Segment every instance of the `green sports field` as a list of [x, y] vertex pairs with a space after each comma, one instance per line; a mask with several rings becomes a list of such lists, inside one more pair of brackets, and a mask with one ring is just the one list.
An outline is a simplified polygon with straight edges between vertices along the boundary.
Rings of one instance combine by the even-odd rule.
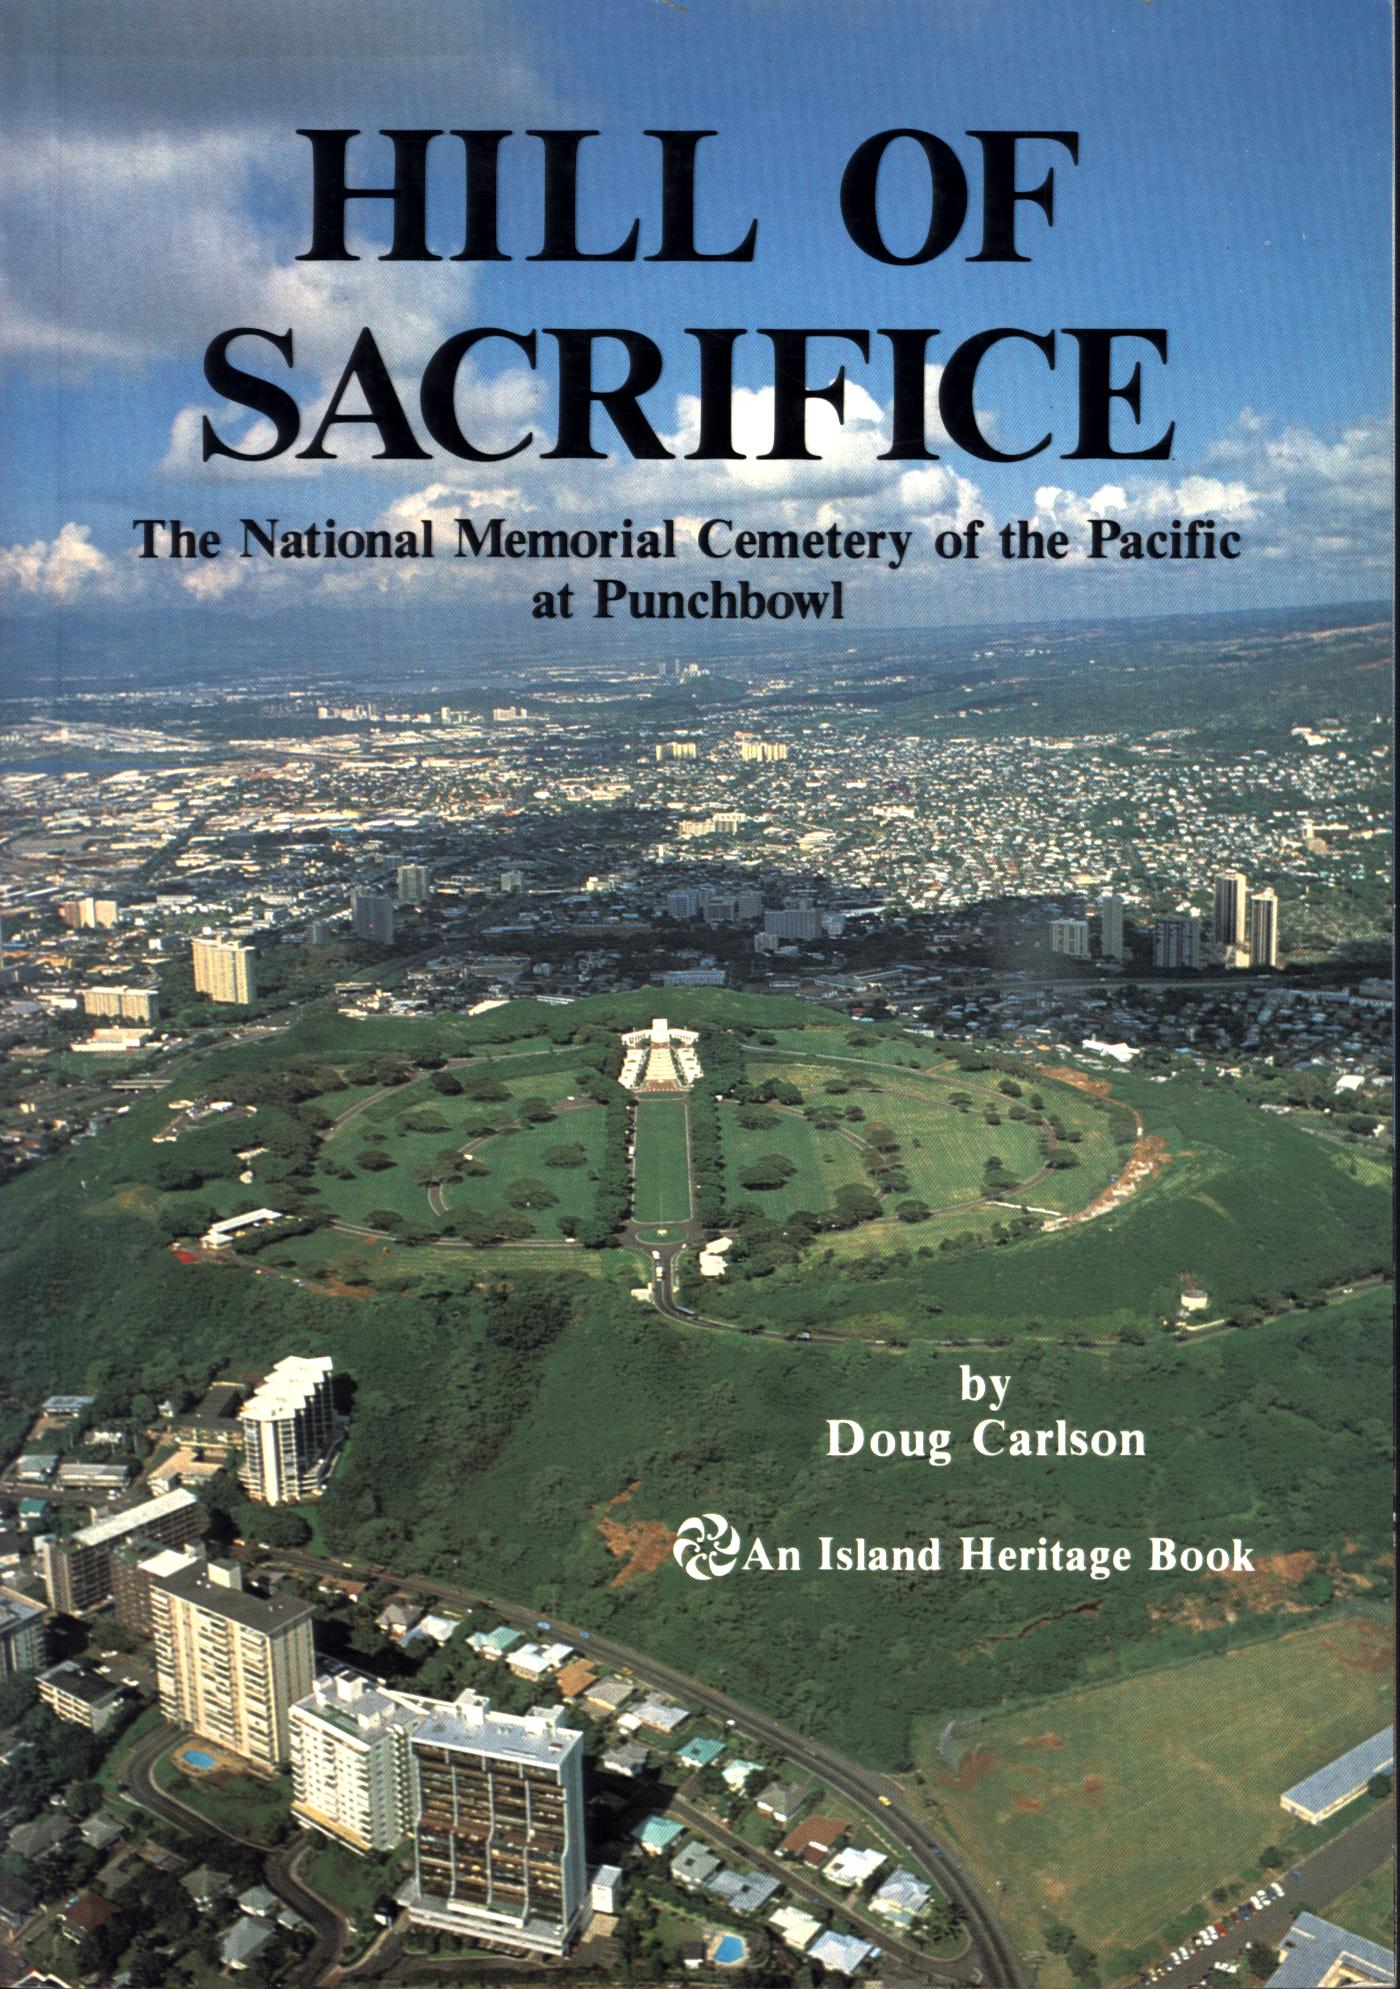
[[1270, 1641], [1200, 1658], [1103, 1687], [1066, 1693], [967, 1727], [954, 1768], [938, 1752], [941, 1716], [916, 1724], [915, 1757], [932, 1796], [991, 1885], [1006, 1881], [1000, 1903], [1027, 1951], [1043, 1950], [1046, 1925], [1068, 1926], [1107, 1963], [1106, 1980], [1185, 1915], [1198, 1925], [1215, 1887], [1248, 1893], [1261, 1851], [1274, 1844], [1291, 1858], [1319, 1841], [1319, 1833], [1279, 1809], [1280, 1792], [1377, 1730], [1392, 1718], [1392, 1633], [1380, 1613], [1371, 1616], [1330, 1617]]
[[638, 1098], [635, 1112], [634, 1219], [641, 1224], [682, 1224], [690, 1218], [691, 1203], [687, 1135], [687, 1110], [683, 1096], [656, 1095]]

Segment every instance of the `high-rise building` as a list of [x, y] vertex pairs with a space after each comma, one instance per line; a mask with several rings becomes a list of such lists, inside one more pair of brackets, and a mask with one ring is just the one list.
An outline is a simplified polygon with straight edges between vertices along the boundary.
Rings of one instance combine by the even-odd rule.
[[702, 901], [699, 890], [682, 888], [667, 893], [665, 901], [666, 915], [671, 918], [684, 921], [693, 920], [699, 912]]
[[0, 1680], [38, 1670], [43, 1663], [45, 1654], [44, 1609], [30, 1598], [10, 1588], [0, 1586]]
[[1049, 922], [1050, 947], [1052, 954], [1078, 959], [1087, 959], [1089, 955], [1089, 927], [1087, 919], [1070, 917], [1055, 918]]
[[154, 988], [112, 987], [86, 987], [81, 991], [84, 1012], [89, 1015], [109, 1016], [140, 1023], [150, 1023], [157, 1019], [159, 1007], [159, 992]]
[[243, 1456], [239, 1471], [240, 1481], [251, 1500], [271, 1505], [293, 1503], [320, 1495], [338, 1435], [332, 1391], [333, 1358], [289, 1356], [278, 1362], [238, 1412], [244, 1435]]
[[687, 761], [696, 759], [698, 751], [696, 741], [670, 741], [657, 744], [654, 748], [655, 759], [659, 762], [666, 761]]
[[78, 1614], [101, 1603], [112, 1591], [112, 1557], [118, 1549], [139, 1537], [152, 1552], [156, 1547], [180, 1547], [198, 1538], [203, 1526], [203, 1511], [192, 1491], [181, 1487], [118, 1512], [108, 1513], [69, 1536], [41, 1536], [36, 1545], [36, 1561], [51, 1607], [68, 1614]]
[[363, 1853], [385, 1852], [403, 1840], [413, 1828], [412, 1780], [409, 1742], [429, 1702], [414, 1702], [387, 1692], [359, 1674], [340, 1673], [316, 1679], [310, 1693], [291, 1707], [289, 1731], [294, 1794], [293, 1813], [305, 1823]]
[[1218, 873], [1214, 882], [1213, 937], [1217, 945], [1224, 947], [1243, 947], [1246, 942], [1246, 909], [1248, 886], [1245, 874], [1237, 870]]
[[354, 934], [358, 939], [386, 946], [393, 945], [395, 936], [395, 906], [391, 896], [366, 890], [354, 890], [351, 899], [351, 921]]
[[289, 1759], [289, 1708], [310, 1692], [314, 1677], [311, 1604], [288, 1597], [265, 1598], [243, 1590], [241, 1569], [234, 1563], [212, 1562], [204, 1572], [192, 1568], [153, 1578], [150, 1587], [152, 1630], [160, 1707], [166, 1716], [234, 1754], [273, 1768]]
[[784, 761], [788, 758], [789, 748], [786, 743], [751, 740], [742, 740], [740, 744], [741, 762], [776, 763]]
[[420, 905], [426, 902], [429, 895], [429, 873], [426, 865], [411, 863], [398, 865], [396, 873], [396, 890], [398, 901], [401, 905]]
[[195, 939], [192, 944], [192, 963], [195, 990], [222, 1004], [248, 1005], [257, 1000], [256, 951], [252, 946], [233, 941], [214, 939]]
[[1124, 900], [1120, 894], [1111, 893], [1103, 896], [1099, 902], [1100, 926], [1100, 954], [1104, 960], [1122, 961], [1124, 957]]
[[151, 1541], [138, 1538], [118, 1545], [111, 1554], [110, 1579], [114, 1621], [146, 1642], [154, 1634], [150, 1595], [152, 1581], [180, 1571], [198, 1568], [207, 1561], [207, 1552], [202, 1541], [178, 1547], [155, 1547]]
[[1247, 941], [1251, 966], [1275, 968], [1279, 963], [1279, 907], [1277, 895], [1272, 889], [1267, 888], [1249, 895], [1248, 906], [1248, 934]]
[[807, 907], [789, 907], [765, 912], [763, 930], [781, 940], [813, 940], [820, 936], [822, 928], [821, 913], [815, 909]]
[[1200, 929], [1200, 918], [1196, 913], [1172, 915], [1159, 919], [1154, 926], [1153, 966], [1164, 969], [1198, 969], [1202, 964]]
[[467, 1697], [428, 1716], [411, 1737], [414, 1875], [398, 1896], [412, 1920], [473, 1940], [485, 1940], [535, 1953], [563, 1954], [578, 1924], [586, 1896], [581, 1734], [562, 1725], [562, 1709], [535, 1709], [523, 1716], [493, 1712], [488, 1701]]
[[76, 929], [109, 929], [117, 925], [119, 918], [119, 907], [115, 900], [87, 896], [63, 902], [58, 907], [59, 918], [66, 926]]

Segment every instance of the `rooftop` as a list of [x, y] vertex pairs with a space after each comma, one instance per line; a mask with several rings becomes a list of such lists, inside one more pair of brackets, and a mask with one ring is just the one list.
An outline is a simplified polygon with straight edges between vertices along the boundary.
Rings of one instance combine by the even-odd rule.
[[1361, 1789], [1372, 1775], [1390, 1769], [1394, 1758], [1394, 1729], [1387, 1727], [1284, 1792], [1280, 1802], [1316, 1814], [1323, 1812]]
[[210, 1579], [201, 1572], [187, 1571], [153, 1579], [153, 1586], [189, 1603], [256, 1631], [272, 1633], [311, 1619], [314, 1612], [311, 1604], [291, 1597], [266, 1597]]
[[178, 1488], [170, 1492], [132, 1507], [108, 1514], [77, 1532], [74, 1537], [77, 1544], [87, 1547], [97, 1547], [107, 1545], [129, 1533], [137, 1533], [154, 1523], [196, 1505], [195, 1495], [186, 1488]]
[[414, 1735], [414, 1748], [441, 1747], [534, 1765], [559, 1766], [582, 1743], [582, 1733], [560, 1724], [561, 1710], [535, 1708], [525, 1715], [491, 1711], [490, 1701], [465, 1695], [451, 1706], [427, 1717]]
[[[239, 1413], [243, 1420], [262, 1420], [284, 1416], [304, 1406], [333, 1371], [333, 1359], [329, 1356], [312, 1357], [288, 1356], [276, 1364], [245, 1403]], [[254, 1213], [266, 1217], [273, 1212], [264, 1210]]]
[[1298, 1917], [1283, 1940], [1283, 1958], [1277, 1970], [1268, 1979], [1267, 1989], [1315, 1989], [1318, 1984], [1340, 1983], [1385, 1985], [1396, 1982], [1396, 1954], [1304, 1911]]

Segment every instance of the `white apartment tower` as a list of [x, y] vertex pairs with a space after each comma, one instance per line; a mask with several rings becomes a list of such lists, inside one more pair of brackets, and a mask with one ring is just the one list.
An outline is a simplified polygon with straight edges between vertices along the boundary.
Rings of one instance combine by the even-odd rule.
[[581, 1733], [562, 1725], [562, 1708], [534, 1709], [524, 1716], [492, 1712], [489, 1702], [464, 1695], [456, 1704], [432, 1711], [411, 1738], [414, 1821], [414, 1875], [398, 1896], [414, 1921], [472, 1940], [484, 1940], [534, 1953], [563, 1954], [578, 1925], [587, 1898]]
[[151, 1577], [150, 1590], [152, 1632], [160, 1707], [166, 1716], [233, 1754], [272, 1769], [289, 1758], [289, 1709], [309, 1692], [315, 1676], [311, 1605], [288, 1597], [264, 1598], [242, 1590], [242, 1573], [236, 1564], [213, 1562], [206, 1571], [196, 1568]]
[[218, 1002], [237, 1005], [248, 1005], [257, 1000], [256, 953], [254, 947], [236, 942], [216, 939], [195, 939], [192, 944], [192, 964], [195, 990]]
[[426, 865], [413, 863], [397, 865], [396, 876], [396, 895], [400, 905], [420, 905], [426, 902], [429, 894], [429, 873]]
[[1070, 917], [1052, 919], [1049, 923], [1050, 950], [1053, 954], [1075, 959], [1087, 959], [1089, 955], [1089, 927], [1087, 919]]
[[240, 1409], [239, 1418], [245, 1438], [239, 1478], [250, 1499], [271, 1505], [294, 1503], [320, 1495], [338, 1434], [332, 1392], [333, 1358], [289, 1356], [278, 1362]]
[[339, 1673], [317, 1679], [310, 1693], [290, 1708], [290, 1748], [294, 1790], [293, 1813], [310, 1826], [362, 1853], [382, 1853], [399, 1843], [414, 1827], [409, 1739], [423, 1717], [424, 1706], [387, 1692], [359, 1674]]

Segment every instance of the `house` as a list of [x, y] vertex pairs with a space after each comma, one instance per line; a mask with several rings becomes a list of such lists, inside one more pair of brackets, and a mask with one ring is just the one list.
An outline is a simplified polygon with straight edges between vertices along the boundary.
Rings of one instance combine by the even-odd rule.
[[469, 1644], [479, 1656], [490, 1661], [498, 1660], [522, 1642], [522, 1633], [505, 1625], [500, 1625], [494, 1631], [473, 1633], [468, 1639]]
[[58, 1916], [59, 1926], [64, 1935], [75, 1943], [104, 1926], [121, 1911], [118, 1907], [95, 1891], [87, 1889], [74, 1895], [61, 1910]]
[[776, 1848], [779, 1856], [793, 1858], [814, 1866], [820, 1866], [830, 1856], [836, 1845], [849, 1826], [846, 1818], [826, 1815], [812, 1815], [795, 1826]]
[[21, 1927], [33, 1912], [38, 1903], [37, 1895], [23, 1882], [0, 1871], [0, 1923], [13, 1931]]
[[586, 1692], [598, 1677], [597, 1669], [585, 1659], [580, 1657], [573, 1659], [559, 1670], [555, 1683], [561, 1697], [567, 1699], [575, 1698]]
[[263, 1920], [275, 1918], [283, 1904], [278, 1896], [264, 1885], [254, 1885], [239, 1896], [236, 1903], [240, 1911], [246, 1915]]
[[516, 1676], [532, 1681], [538, 1681], [556, 1670], [573, 1655], [572, 1648], [566, 1644], [556, 1642], [544, 1646], [528, 1643], [522, 1644], [508, 1655], [506, 1661], [509, 1670]]
[[201, 1864], [180, 1879], [180, 1883], [199, 1910], [206, 1910], [218, 1901], [226, 1897], [231, 1889], [231, 1883], [228, 1876], [205, 1864]]
[[651, 1694], [633, 1710], [630, 1716], [637, 1724], [667, 1734], [672, 1732], [691, 1716], [689, 1710]]
[[927, 1911], [932, 1895], [932, 1888], [906, 1869], [898, 1868], [881, 1886], [869, 1902], [871, 1911], [887, 1919], [901, 1931], [907, 1930]]
[[735, 1914], [745, 1914], [758, 1910], [768, 1903], [780, 1887], [777, 1880], [753, 1870], [739, 1871], [724, 1869], [710, 1882], [707, 1888], [712, 1895], [724, 1901]]
[[835, 1885], [843, 1889], [863, 1885], [888, 1861], [885, 1855], [873, 1849], [850, 1846], [839, 1852], [826, 1867], [825, 1876]]
[[627, 1680], [611, 1675], [588, 1689], [583, 1697], [588, 1710], [599, 1716], [616, 1714], [636, 1690]]
[[756, 1805], [760, 1813], [770, 1816], [776, 1822], [785, 1826], [791, 1823], [805, 1800], [810, 1787], [809, 1781], [804, 1779], [798, 1782], [783, 1783], [776, 1781], [769, 1783], [760, 1793], [756, 1800]]
[[73, 1819], [61, 1811], [51, 1809], [33, 1820], [16, 1826], [11, 1830], [8, 1839], [8, 1847], [27, 1860], [37, 1859], [68, 1836], [73, 1828]]
[[688, 1765], [698, 1769], [709, 1765], [723, 1752], [724, 1743], [716, 1740], [697, 1737], [688, 1742], [678, 1753], [678, 1759]]
[[721, 1770], [721, 1778], [727, 1788], [734, 1792], [742, 1792], [751, 1778], [760, 1772], [760, 1764], [736, 1757], [728, 1762]]
[[823, 1932], [821, 1922], [805, 1911], [789, 1904], [778, 1909], [769, 1917], [767, 1924], [777, 1933], [784, 1944], [800, 1955]]
[[721, 1861], [701, 1842], [692, 1839], [671, 1860], [670, 1875], [676, 1883], [689, 1890], [707, 1888], [721, 1870]]
[[397, 1641], [401, 1641], [417, 1622], [422, 1612], [421, 1608], [405, 1596], [395, 1596], [383, 1607], [375, 1619], [376, 1626], [386, 1635]]
[[649, 1856], [658, 1856], [668, 1849], [682, 1833], [682, 1826], [679, 1822], [661, 1815], [655, 1815], [645, 1819], [633, 1829], [632, 1835]]
[[854, 1937], [828, 1930], [820, 1935], [806, 1951], [806, 1959], [818, 1962], [825, 1968], [852, 1976], [878, 1951], [872, 1944]]
[[105, 1850], [124, 1835], [124, 1825], [110, 1810], [100, 1809], [91, 1816], [80, 1826], [79, 1836], [94, 1849]]
[[225, 1968], [241, 1971], [276, 1938], [276, 1928], [265, 1920], [241, 1916], [224, 1936], [220, 1944], [220, 1959]]
[[602, 1757], [602, 1766], [607, 1771], [630, 1779], [637, 1778], [645, 1769], [649, 1759], [649, 1751], [640, 1743], [630, 1741], [619, 1744]]

